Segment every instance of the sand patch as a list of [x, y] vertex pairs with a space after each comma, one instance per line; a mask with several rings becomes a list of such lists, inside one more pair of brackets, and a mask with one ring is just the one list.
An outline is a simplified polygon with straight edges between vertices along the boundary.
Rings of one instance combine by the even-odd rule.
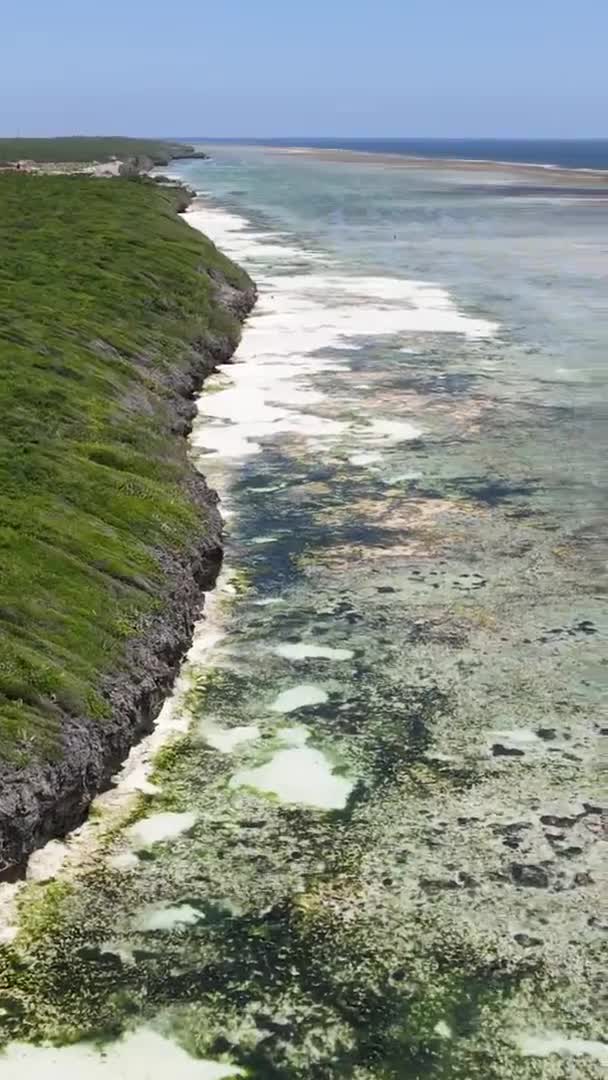
[[326, 703], [328, 699], [327, 693], [320, 687], [310, 684], [302, 684], [283, 692], [277, 697], [271, 707], [271, 711], [285, 714], [302, 708]]
[[250, 787], [262, 793], [275, 796], [283, 803], [292, 803], [327, 810], [344, 808], [354, 785], [352, 780], [336, 775], [330, 762], [322, 752], [306, 745], [309, 734], [303, 726], [283, 730], [281, 738], [291, 744], [288, 748], [280, 750], [264, 765], [237, 773], [230, 782], [231, 788]]
[[240, 726], [228, 729], [223, 729], [217, 726], [203, 724], [200, 733], [205, 743], [215, 749], [224, 754], [232, 753], [236, 748], [244, 744], [260, 738], [260, 730], [256, 725]]
[[156, 813], [137, 822], [126, 830], [126, 835], [133, 841], [136, 846], [147, 847], [166, 840], [173, 839], [192, 828], [196, 821], [196, 815], [191, 812], [178, 813], [174, 812]]
[[312, 658], [321, 658], [338, 661], [344, 661], [352, 658], [354, 654], [352, 650], [343, 648], [333, 648], [305, 642], [300, 642], [296, 643], [288, 643], [282, 644], [273, 649], [274, 653], [279, 656], [286, 659], [296, 661]]
[[608, 1067], [608, 1043], [598, 1041], [566, 1036], [557, 1032], [549, 1031], [541, 1033], [519, 1035], [515, 1041], [523, 1056], [527, 1056], [544, 1058], [554, 1054], [567, 1058], [575, 1058], [587, 1056], [593, 1058], [601, 1064]]
[[1, 1080], [22, 1080], [27, 1077], [49, 1080], [99, 1080], [173, 1080], [221, 1080], [246, 1075], [238, 1067], [224, 1063], [194, 1059], [177, 1045], [149, 1029], [143, 1028], [102, 1049], [83, 1043], [61, 1048], [14, 1043], [9, 1045], [0, 1059]]
[[164, 931], [169, 931], [176, 928], [193, 925], [203, 918], [202, 913], [188, 904], [159, 908], [151, 908], [141, 916], [137, 923], [137, 929], [145, 932]]

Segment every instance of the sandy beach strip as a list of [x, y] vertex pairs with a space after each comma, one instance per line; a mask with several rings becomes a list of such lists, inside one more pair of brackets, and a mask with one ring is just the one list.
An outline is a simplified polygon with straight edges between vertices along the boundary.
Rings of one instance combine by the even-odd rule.
[[294, 156], [333, 163], [365, 165], [378, 165], [411, 170], [418, 169], [442, 171], [489, 172], [512, 177], [513, 173], [522, 181], [538, 183], [541, 179], [544, 185], [590, 187], [605, 186], [608, 192], [608, 170], [577, 169], [545, 164], [511, 162], [480, 159], [444, 158], [332, 148], [300, 147], [280, 147], [269, 145], [263, 149], [280, 156]]

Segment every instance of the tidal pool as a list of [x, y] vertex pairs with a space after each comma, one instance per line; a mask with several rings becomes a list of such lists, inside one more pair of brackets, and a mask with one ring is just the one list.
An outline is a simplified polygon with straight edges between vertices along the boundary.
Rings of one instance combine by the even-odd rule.
[[293, 803], [325, 810], [337, 810], [345, 808], [355, 782], [337, 774], [334, 767], [321, 750], [307, 745], [310, 734], [308, 730], [302, 727], [282, 729], [278, 734], [278, 740], [287, 746], [277, 750], [269, 760], [253, 768], [241, 770], [233, 775], [230, 783], [233, 788], [250, 787], [256, 791], [275, 796], [284, 803]]

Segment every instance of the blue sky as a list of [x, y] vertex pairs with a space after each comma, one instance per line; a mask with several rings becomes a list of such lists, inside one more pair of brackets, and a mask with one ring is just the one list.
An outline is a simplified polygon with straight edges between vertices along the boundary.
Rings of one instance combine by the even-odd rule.
[[608, 136], [607, 0], [212, 0], [21, 0], [15, 4], [4, 0], [0, 24], [0, 134], [106, 133], [229, 136], [329, 135], [360, 136]]

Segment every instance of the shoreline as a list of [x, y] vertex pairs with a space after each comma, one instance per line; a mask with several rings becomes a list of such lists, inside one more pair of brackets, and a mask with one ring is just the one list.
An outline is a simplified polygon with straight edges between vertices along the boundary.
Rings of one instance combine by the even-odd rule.
[[590, 185], [604, 183], [608, 193], [608, 170], [590, 169], [579, 169], [551, 164], [526, 163], [487, 159], [445, 158], [354, 150], [335, 148], [318, 148], [303, 145], [299, 147], [279, 147], [270, 144], [259, 147], [265, 151], [282, 156], [290, 156], [334, 163], [381, 165], [405, 169], [428, 169], [440, 171], [459, 169], [466, 171], [479, 171], [480, 167], [498, 174], [520, 172], [522, 177], [542, 176], [544, 180], [557, 185], [574, 178]]

